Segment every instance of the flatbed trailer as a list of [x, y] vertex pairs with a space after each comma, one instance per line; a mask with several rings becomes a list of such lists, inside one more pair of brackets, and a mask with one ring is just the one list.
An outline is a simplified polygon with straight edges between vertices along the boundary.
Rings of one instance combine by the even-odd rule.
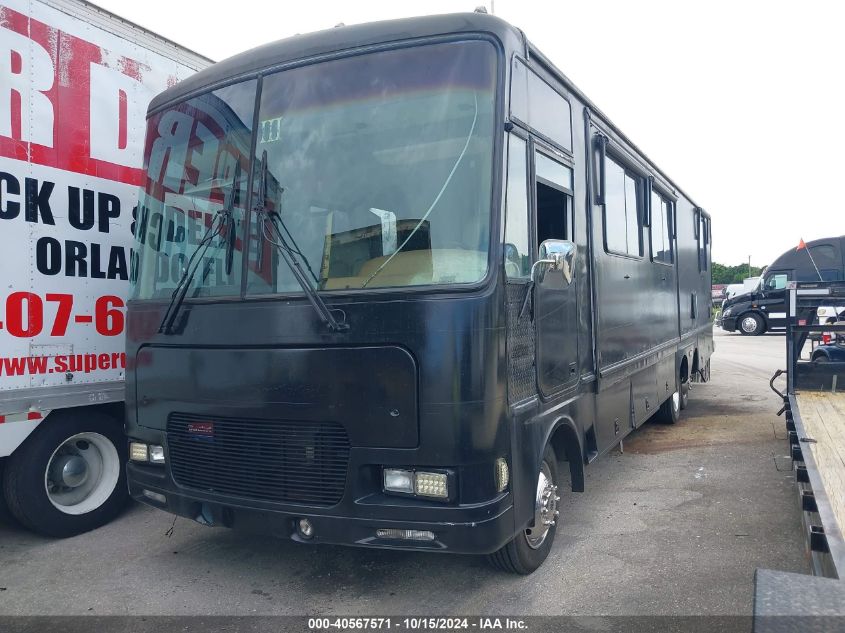
[[[769, 384], [782, 399], [783, 406], [777, 415], [784, 414], [789, 448], [799, 498], [808, 564], [814, 576], [758, 568], [755, 576], [754, 633], [765, 633], [790, 630], [841, 631], [845, 620], [845, 541], [842, 534], [845, 527], [845, 362], [836, 362], [841, 354], [820, 357], [805, 348], [819, 334], [827, 334], [836, 346], [837, 338], [845, 337], [845, 322], [820, 323], [819, 308], [832, 305], [839, 313], [845, 305], [845, 282], [790, 282], [787, 287], [786, 355], [787, 369], [776, 371]], [[779, 392], [773, 383], [786, 373], [786, 393]]]
[[845, 306], [845, 282], [815, 283], [791, 282], [788, 287], [787, 307], [788, 313], [786, 338], [787, 358], [787, 390], [783, 396], [787, 431], [800, 499], [808, 554], [814, 575], [842, 579], [845, 575], [845, 539], [842, 534], [845, 523], [845, 362], [814, 362], [802, 356], [802, 351], [813, 333], [828, 333], [835, 337], [845, 334], [845, 323], [819, 324], [816, 311], [823, 305]]

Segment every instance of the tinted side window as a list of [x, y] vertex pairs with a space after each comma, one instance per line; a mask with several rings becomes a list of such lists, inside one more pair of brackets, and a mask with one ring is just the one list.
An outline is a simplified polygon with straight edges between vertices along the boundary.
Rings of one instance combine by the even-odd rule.
[[548, 84], [521, 62], [517, 60], [513, 66], [511, 94], [511, 112], [512, 116], [567, 150], [572, 151], [571, 113], [570, 104]]
[[506, 194], [506, 223], [504, 256], [506, 277], [510, 279], [528, 277], [530, 273], [529, 230], [526, 142], [518, 137], [510, 135], [509, 139], [508, 162], [508, 178]]
[[698, 245], [699, 271], [706, 271], [708, 267], [708, 255], [710, 239], [710, 226], [709, 221], [700, 210], [697, 211], [698, 221]]
[[622, 254], [642, 256], [641, 226], [638, 199], [638, 179], [625, 171], [623, 167], [608, 157], [606, 161], [606, 173], [604, 217], [606, 251]]
[[651, 227], [651, 254], [653, 261], [669, 264], [673, 263], [673, 254], [671, 238], [671, 204], [662, 198], [660, 194], [653, 192], [651, 204], [652, 208]]

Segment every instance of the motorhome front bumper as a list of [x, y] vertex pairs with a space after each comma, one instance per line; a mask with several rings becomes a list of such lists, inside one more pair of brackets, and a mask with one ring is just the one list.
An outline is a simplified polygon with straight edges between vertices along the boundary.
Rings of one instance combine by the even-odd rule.
[[323, 508], [302, 505], [267, 503], [181, 487], [172, 479], [166, 467], [129, 463], [127, 467], [129, 490], [132, 497], [140, 502], [208, 526], [224, 527], [287, 538], [304, 543], [321, 543], [383, 548], [424, 550], [474, 554], [486, 554], [497, 550], [511, 538], [514, 532], [514, 517], [510, 494], [504, 493], [485, 503], [464, 505], [439, 505], [435, 502], [374, 494], [358, 499], [353, 490], [347, 490], [343, 500], [335, 506]]

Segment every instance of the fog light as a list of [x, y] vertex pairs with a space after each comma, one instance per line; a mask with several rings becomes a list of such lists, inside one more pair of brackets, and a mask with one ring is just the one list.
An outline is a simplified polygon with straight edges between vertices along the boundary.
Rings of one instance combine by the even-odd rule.
[[507, 462], [503, 457], [496, 460], [495, 466], [496, 470], [495, 474], [497, 490], [500, 493], [506, 491], [509, 481], [509, 470]]
[[384, 539], [406, 540], [429, 541], [435, 541], [435, 535], [432, 531], [414, 530], [392, 529], [378, 529], [376, 532], [377, 537]]
[[443, 498], [448, 498], [448, 476], [444, 473], [416, 472], [415, 477], [415, 491], [417, 495], [430, 497]]
[[165, 462], [165, 455], [163, 447], [158, 445], [149, 445], [149, 461], [153, 463], [157, 463], [161, 464]]
[[413, 494], [414, 490], [413, 479], [414, 475], [413, 471], [396, 469], [384, 469], [383, 474], [383, 486], [385, 491]]
[[134, 461], [143, 462], [148, 462], [148, 448], [146, 444], [142, 443], [134, 442], [130, 442], [130, 460]]
[[313, 525], [308, 518], [301, 518], [298, 523], [298, 531], [302, 537], [310, 539], [314, 534], [315, 530]]
[[142, 489], [142, 495], [154, 501], [163, 505], [166, 505], [167, 500], [165, 496], [159, 493], [154, 492], [146, 489]]

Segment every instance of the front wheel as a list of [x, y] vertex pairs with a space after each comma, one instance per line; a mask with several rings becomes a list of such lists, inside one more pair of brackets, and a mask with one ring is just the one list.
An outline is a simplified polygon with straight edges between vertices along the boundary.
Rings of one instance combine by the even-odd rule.
[[546, 446], [538, 477], [534, 504], [535, 512], [531, 523], [502, 548], [488, 557], [492, 565], [506, 572], [527, 576], [539, 568], [549, 555], [554, 539], [559, 518], [558, 471], [556, 456], [551, 446]]
[[765, 324], [762, 318], [758, 314], [752, 313], [748, 313], [742, 317], [739, 324], [741, 333], [747, 336], [756, 336], [762, 334], [765, 329]]
[[96, 528], [114, 518], [124, 506], [128, 498], [125, 475], [126, 443], [120, 422], [101, 412], [87, 409], [70, 409], [52, 413], [8, 460], [3, 481], [3, 492], [11, 514], [23, 525], [46, 536], [69, 537]]

